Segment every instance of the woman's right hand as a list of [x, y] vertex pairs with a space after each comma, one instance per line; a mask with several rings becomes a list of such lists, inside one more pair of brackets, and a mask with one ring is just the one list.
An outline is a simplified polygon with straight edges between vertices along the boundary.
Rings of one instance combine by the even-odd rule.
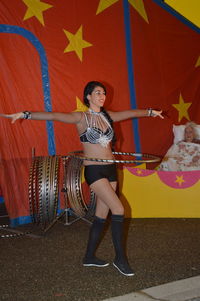
[[19, 119], [23, 119], [24, 115], [24, 113], [22, 112], [17, 112], [19, 113], [9, 114], [0, 114], [0, 117], [9, 118], [11, 119], [11, 123], [13, 123], [17, 120]]

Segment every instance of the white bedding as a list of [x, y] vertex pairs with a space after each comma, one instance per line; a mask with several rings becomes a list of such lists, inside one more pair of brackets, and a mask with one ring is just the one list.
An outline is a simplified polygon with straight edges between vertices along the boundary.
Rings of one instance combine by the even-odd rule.
[[159, 167], [158, 170], [171, 171], [185, 171], [200, 170], [200, 144], [185, 142], [180, 142], [172, 145], [169, 149]]

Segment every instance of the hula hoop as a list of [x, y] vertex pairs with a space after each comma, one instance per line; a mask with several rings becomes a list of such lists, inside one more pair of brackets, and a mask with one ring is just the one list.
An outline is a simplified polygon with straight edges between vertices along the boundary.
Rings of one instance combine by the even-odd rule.
[[86, 204], [82, 190], [81, 175], [84, 160], [100, 162], [113, 163], [149, 163], [161, 161], [159, 157], [151, 155], [138, 153], [118, 152], [112, 152], [113, 155], [125, 155], [135, 157], [134, 160], [127, 160], [107, 159], [91, 158], [83, 156], [83, 151], [75, 151], [70, 153], [66, 156], [61, 157], [64, 161], [64, 187], [66, 188], [66, 192], [67, 198], [71, 207], [77, 216], [85, 217], [83, 216], [93, 216], [95, 211], [96, 203], [96, 198], [95, 194], [92, 194], [92, 190], [90, 190], [91, 195], [90, 196], [89, 204]]
[[89, 189], [90, 191], [90, 197], [89, 202], [86, 202], [85, 199], [82, 189], [81, 174], [82, 176], [83, 166], [83, 160], [80, 159], [76, 157], [72, 157], [66, 156], [68, 157], [63, 157], [64, 167], [64, 180], [63, 185], [65, 189], [67, 198], [66, 202], [68, 202], [70, 206], [68, 207], [72, 208], [76, 215], [80, 217], [90, 218], [94, 216], [94, 214], [96, 206], [96, 196], [93, 191]]
[[[81, 153], [82, 155], [83, 151], [73, 151], [75, 152], [70, 152], [67, 157], [78, 158], [82, 160], [93, 161], [99, 162], [114, 163], [153, 163], [158, 162], [162, 159], [160, 157], [153, 155], [139, 153], [121, 152], [112, 152], [113, 155], [123, 155], [135, 157], [138, 157], [139, 159], [129, 160], [125, 160], [109, 159], [91, 158], [82, 156]], [[142, 158], [147, 158], [145, 159], [141, 159]]]

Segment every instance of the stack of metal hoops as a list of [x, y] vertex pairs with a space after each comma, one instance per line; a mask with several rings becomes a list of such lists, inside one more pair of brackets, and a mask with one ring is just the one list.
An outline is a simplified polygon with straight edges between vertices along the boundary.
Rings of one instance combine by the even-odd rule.
[[68, 156], [63, 156], [33, 157], [29, 175], [29, 197], [30, 213], [32, 220], [32, 222], [43, 227], [43, 229], [47, 229], [58, 217], [59, 184], [60, 164], [62, 160], [63, 166], [64, 166], [63, 187], [62, 191], [65, 193], [65, 198], [66, 202], [63, 211], [66, 207], [72, 210], [77, 217], [90, 218], [94, 216], [96, 201], [96, 197], [93, 191], [92, 192], [88, 186], [89, 198], [84, 197], [83, 188], [82, 173], [84, 168], [83, 164], [84, 160], [113, 163], [113, 162], [118, 163], [152, 163], [160, 161], [160, 158], [156, 156], [145, 154], [118, 152], [113, 152], [115, 157], [119, 155], [135, 157], [130, 160], [120, 160], [116, 159], [110, 160], [84, 157], [82, 151], [74, 151], [76, 152], [69, 153]]
[[54, 221], [56, 217], [58, 208], [59, 174], [60, 160], [63, 162], [64, 169], [63, 184], [63, 191], [65, 192], [67, 201], [65, 205], [72, 209], [76, 216], [81, 217], [93, 217], [96, 203], [96, 197], [93, 191], [89, 190], [90, 197], [87, 200], [84, 196], [82, 187], [83, 187], [82, 179], [83, 165], [84, 160], [114, 163], [112, 162], [121, 163], [144, 163], [142, 162], [151, 163], [160, 161], [160, 158], [156, 156], [145, 154], [118, 152], [112, 152], [116, 156], [130, 156], [134, 158], [129, 160], [120, 160], [116, 159], [110, 160], [84, 157], [82, 151], [69, 152], [68, 156], [58, 157], [60, 156], [38, 157], [34, 157], [30, 171], [29, 184], [29, 196], [30, 210], [33, 223], [42, 224], [44, 228]]
[[83, 161], [82, 158], [75, 157], [71, 156], [66, 156], [68, 157], [61, 157], [64, 161], [64, 181], [63, 183], [67, 196], [68, 203], [70, 208], [75, 212], [76, 216], [89, 218], [93, 216], [94, 214], [95, 207], [96, 203], [96, 197], [93, 191], [89, 189], [89, 199], [85, 199], [83, 191], [82, 186]]
[[82, 184], [81, 177], [83, 169], [83, 160], [79, 158], [67, 156], [60, 157], [58, 156], [50, 156], [48, 157], [37, 157], [33, 158], [29, 176], [29, 199], [30, 213], [33, 223], [40, 225], [44, 228], [46, 228], [56, 219], [58, 210], [59, 188], [60, 160], [61, 162], [62, 160], [64, 168], [63, 185], [63, 190], [66, 195], [66, 203], [65, 205], [72, 209], [76, 216], [89, 218], [93, 216], [96, 202], [95, 201], [96, 198], [94, 193], [90, 191], [90, 200], [85, 200], [82, 188]]
[[60, 158], [57, 156], [51, 156], [47, 157], [35, 157], [32, 161], [32, 165], [30, 169], [29, 180], [29, 196], [30, 214], [33, 222], [42, 225], [45, 227], [55, 219], [57, 211], [58, 205], [58, 195], [59, 173], [59, 164]]

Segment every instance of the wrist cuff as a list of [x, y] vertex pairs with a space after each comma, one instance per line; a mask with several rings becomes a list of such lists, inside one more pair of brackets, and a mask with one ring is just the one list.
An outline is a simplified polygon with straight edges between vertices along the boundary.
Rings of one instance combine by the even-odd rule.
[[31, 119], [31, 112], [27, 111], [24, 111], [23, 114], [23, 119]]
[[152, 110], [153, 112], [152, 108], [148, 108], [147, 111], [147, 116], [151, 117], [152, 115], [153, 117], [153, 113]]

